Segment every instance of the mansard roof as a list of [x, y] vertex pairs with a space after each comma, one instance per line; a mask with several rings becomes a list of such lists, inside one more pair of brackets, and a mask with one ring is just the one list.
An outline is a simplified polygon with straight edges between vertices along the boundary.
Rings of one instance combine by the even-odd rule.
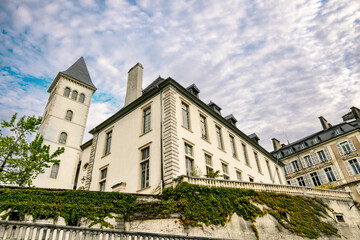
[[77, 61], [66, 70], [59, 73], [62, 73], [74, 79], [79, 81], [84, 84], [94, 89], [96, 89], [95, 85], [93, 84], [89, 73], [83, 57], [80, 57]]
[[[256, 143], [239, 129], [237, 127], [230, 123], [223, 117], [219, 114], [213, 110], [205, 103], [200, 99], [195, 96], [191, 93], [185, 88], [173, 79], [169, 77], [166, 79], [159, 77], [155, 80], [147, 87], [143, 91], [143, 95], [127, 105], [122, 108], [116, 113], [92, 129], [89, 133], [94, 134], [98, 132], [122, 118], [148, 100], [160, 92], [166, 87], [170, 85], [177, 89], [180, 93], [186, 96], [200, 107], [220, 123], [224, 124], [226, 126], [239, 136], [245, 140], [250, 145], [256, 148], [271, 160], [275, 162], [281, 166], [283, 166], [283, 163], [279, 162], [266, 150], [260, 145]], [[216, 104], [212, 103], [219, 108]]]
[[360, 129], [360, 119], [356, 119], [350, 122], [343, 122], [339, 124], [332, 126], [328, 129], [317, 132], [306, 137], [289, 144], [282, 146], [279, 150], [271, 152], [272, 155], [278, 159], [286, 158], [297, 154], [301, 151], [308, 149], [325, 142], [338, 137], [349, 133], [355, 130]]

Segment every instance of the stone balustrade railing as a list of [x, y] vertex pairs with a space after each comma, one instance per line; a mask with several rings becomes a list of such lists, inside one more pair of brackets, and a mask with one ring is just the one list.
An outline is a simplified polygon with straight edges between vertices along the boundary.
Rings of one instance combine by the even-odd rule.
[[[226, 180], [205, 178], [199, 178], [186, 176], [182, 176], [177, 179], [182, 179], [182, 183], [183, 182], [187, 182], [191, 184], [202, 185], [207, 186], [235, 188], [246, 189], [252, 189], [256, 191], [263, 191], [281, 193], [289, 194], [294, 195], [300, 195], [312, 197], [329, 198], [334, 199], [353, 200], [352, 196], [350, 192], [317, 188], [306, 187], [292, 186], [288, 185], [268, 184], [251, 182], [247, 182]], [[175, 180], [173, 185], [175, 186], [181, 181]]]
[[85, 240], [137, 240], [173, 240], [188, 239], [197, 240], [195, 239], [221, 240], [216, 238], [202, 237], [195, 236], [197, 237], [163, 234], [121, 231], [117, 230], [98, 229], [78, 227], [63, 226], [48, 224], [43, 224], [22, 222], [4, 221], [0, 221], [0, 240], [33, 240], [31, 239], [40, 240]]

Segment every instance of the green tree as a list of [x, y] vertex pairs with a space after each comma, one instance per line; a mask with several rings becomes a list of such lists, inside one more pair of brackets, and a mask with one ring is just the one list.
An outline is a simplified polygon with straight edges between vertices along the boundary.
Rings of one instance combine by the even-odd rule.
[[222, 176], [221, 174], [220, 176], [220, 172], [218, 169], [215, 173], [213, 170], [210, 170], [205, 176], [208, 178], [214, 178], [214, 179]]
[[[15, 113], [9, 122], [5, 121], [1, 122], [0, 135], [0, 183], [16, 184], [20, 186], [32, 186], [32, 180], [45, 171], [45, 168], [49, 168], [51, 164], [57, 164], [61, 161], [55, 159], [64, 152], [64, 148], [59, 148], [50, 155], [50, 146], [46, 145], [43, 145], [43, 137], [37, 134], [34, 140], [30, 142], [26, 140], [39, 129], [42, 119], [41, 117], [29, 116], [27, 117], [23, 116], [15, 125], [17, 114]], [[3, 132], [7, 133], [5, 136]]]

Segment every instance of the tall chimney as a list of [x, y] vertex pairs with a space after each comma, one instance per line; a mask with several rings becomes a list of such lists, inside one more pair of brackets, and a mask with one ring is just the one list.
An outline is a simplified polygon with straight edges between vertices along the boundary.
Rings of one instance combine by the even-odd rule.
[[331, 127], [331, 126], [324, 117], [320, 116], [319, 118], [322, 126], [323, 128], [323, 130], [325, 130]]
[[360, 110], [357, 108], [353, 106], [352, 108], [351, 106], [352, 113], [354, 117], [354, 119], [360, 119]]
[[272, 139], [274, 150], [275, 151], [279, 150], [281, 147], [280, 141], [275, 138], [272, 138]]
[[143, 67], [141, 63], [137, 63], [136, 65], [131, 68], [128, 72], [127, 92], [126, 93], [125, 102], [124, 106], [128, 105], [142, 95], [142, 85], [143, 71]]

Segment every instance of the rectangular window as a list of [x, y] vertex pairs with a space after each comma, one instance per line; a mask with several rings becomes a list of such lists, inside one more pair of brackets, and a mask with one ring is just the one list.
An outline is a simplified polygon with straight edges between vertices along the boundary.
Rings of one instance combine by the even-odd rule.
[[329, 167], [330, 168], [325, 168], [324, 170], [326, 174], [327, 178], [329, 182], [333, 182], [336, 181], [336, 178], [331, 168]]
[[324, 150], [319, 151], [317, 152], [318, 156], [321, 161], [321, 162], [325, 162], [327, 160]]
[[105, 169], [100, 170], [100, 174], [99, 189], [101, 191], [105, 191], [106, 180], [107, 174], [107, 168], [103, 168]]
[[141, 174], [141, 189], [145, 188], [149, 186], [149, 168], [150, 152], [150, 148], [149, 146], [142, 149], [141, 150], [141, 160], [140, 164]]
[[223, 150], [223, 143], [221, 129], [219, 126], [216, 126], [216, 132], [218, 144], [218, 147]]
[[190, 129], [189, 116], [189, 106], [183, 102], [182, 103], [182, 111], [183, 125], [185, 128]]
[[261, 166], [259, 160], [258, 155], [255, 151], [254, 153], [254, 156], [256, 161], [257, 167], [259, 173], [262, 173]]
[[[278, 175], [278, 180], [280, 184], [283, 184], [280, 176], [278, 168], [276, 166], [276, 171], [275, 169], [276, 173], [277, 177]], [[275, 178], [275, 177], [274, 176], [274, 178]]]
[[274, 181], [272, 174], [270, 165], [269, 160], [266, 160], [266, 163], [270, 178], [272, 181], [273, 183]]
[[299, 187], [300, 186], [306, 186], [305, 183], [304, 178], [302, 177], [298, 177], [297, 179]]
[[242, 173], [240, 171], [236, 171], [237, 180], [242, 181]]
[[206, 117], [202, 115], [200, 115], [200, 120], [201, 130], [202, 138], [207, 140], [208, 138], [207, 128], [206, 121]]
[[254, 178], [253, 177], [249, 177], [249, 181], [252, 182], [254, 182]]
[[211, 172], [213, 172], [213, 168], [206, 166], [206, 173], [209, 174]]
[[106, 155], [110, 153], [111, 141], [112, 135], [112, 131], [110, 131], [106, 133], [106, 137], [105, 148], [104, 155]]
[[347, 141], [340, 143], [340, 145], [342, 149], [345, 154], [348, 154], [352, 152], [350, 147]]
[[320, 180], [317, 174], [317, 172], [314, 172], [310, 174], [311, 178], [313, 182], [314, 186], [319, 186], [321, 185]]
[[356, 175], [360, 174], [360, 166], [358, 161], [356, 160], [358, 159], [352, 159], [354, 160], [350, 160], [349, 163], [352, 169], [355, 174]]
[[205, 153], [205, 159], [206, 165], [212, 166], [212, 157], [209, 155]]
[[297, 160], [291, 162], [293, 168], [295, 172], [300, 170], [300, 168]]
[[193, 156], [193, 146], [187, 143], [184, 143], [185, 152], [186, 170], [186, 175], [188, 176], [192, 176], [193, 174], [194, 163]]
[[147, 108], [143, 111], [143, 133], [145, 133], [151, 130], [151, 107]]
[[233, 136], [229, 135], [231, 147], [232, 149], [232, 156], [235, 158], [237, 158], [237, 154], [236, 149], [235, 140]]
[[247, 153], [246, 146], [245, 144], [242, 144], [243, 153], [246, 165], [250, 166], [250, 165]]
[[[307, 167], [309, 167], [313, 165], [311, 159], [309, 155], [308, 155], [304, 157], [305, 162], [307, 165]], [[294, 170], [297, 171], [299, 170]], [[306, 167], [305, 165], [304, 167]]]
[[228, 165], [224, 163], [220, 163], [222, 164], [223, 178], [225, 179], [229, 179], [228, 172]]

